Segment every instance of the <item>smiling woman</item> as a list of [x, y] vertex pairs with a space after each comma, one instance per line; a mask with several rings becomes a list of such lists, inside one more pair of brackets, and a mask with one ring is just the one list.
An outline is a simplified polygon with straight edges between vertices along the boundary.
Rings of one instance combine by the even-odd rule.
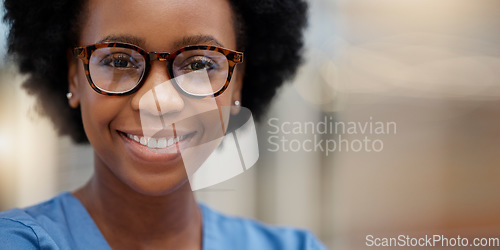
[[[112, 1], [54, 1], [49, 4], [36, 1], [14, 1], [6, 0], [6, 21], [11, 25], [8, 50], [18, 59], [21, 72], [30, 74], [23, 86], [38, 98], [40, 105], [62, 135], [69, 135], [77, 142], [90, 142], [94, 150], [94, 174], [87, 184], [75, 191], [62, 194], [49, 201], [24, 209], [16, 209], [0, 213], [0, 245], [12, 249], [109, 249], [324, 249], [310, 232], [290, 228], [269, 226], [247, 219], [224, 216], [195, 201], [188, 179], [186, 160], [201, 165], [221, 142], [217, 138], [229, 131], [230, 125], [241, 112], [240, 102], [251, 109], [258, 118], [284, 80], [292, 76], [300, 61], [301, 33], [305, 23], [306, 4], [301, 1], [205, 1], [201, 0], [179, 1]], [[191, 150], [207, 144], [212, 145], [202, 150]]]

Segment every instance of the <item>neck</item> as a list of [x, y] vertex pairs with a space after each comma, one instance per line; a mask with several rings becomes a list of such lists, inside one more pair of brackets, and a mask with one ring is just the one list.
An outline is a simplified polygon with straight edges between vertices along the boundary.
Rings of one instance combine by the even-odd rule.
[[149, 196], [135, 191], [121, 181], [106, 167], [99, 167], [96, 163], [95, 174], [85, 186], [73, 193], [81, 201], [112, 248], [123, 249], [124, 247], [137, 249], [158, 246], [162, 249], [181, 249], [188, 248], [192, 250], [194, 246], [201, 248], [202, 235], [201, 226], [201, 213], [187, 181], [170, 193], [158, 196]]

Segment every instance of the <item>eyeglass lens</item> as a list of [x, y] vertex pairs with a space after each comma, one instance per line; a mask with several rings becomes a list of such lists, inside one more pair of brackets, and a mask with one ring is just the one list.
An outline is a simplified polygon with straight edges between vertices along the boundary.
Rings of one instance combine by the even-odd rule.
[[[92, 81], [97, 87], [107, 92], [116, 93], [121, 93], [129, 91], [135, 88], [145, 76], [146, 66], [146, 60], [143, 55], [133, 49], [116, 47], [108, 47], [95, 50], [90, 57], [89, 70]], [[226, 82], [229, 67], [227, 58], [221, 53], [209, 50], [187, 50], [176, 56], [171, 65], [173, 76], [178, 86], [184, 91], [189, 94], [202, 96], [214, 94], [223, 88]]]

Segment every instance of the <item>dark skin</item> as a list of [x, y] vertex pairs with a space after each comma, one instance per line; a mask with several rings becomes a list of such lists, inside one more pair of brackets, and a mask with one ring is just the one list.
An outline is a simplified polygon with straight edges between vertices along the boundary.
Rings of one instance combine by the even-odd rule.
[[[155, 86], [169, 80], [164, 62], [155, 61], [143, 87], [131, 95], [119, 97], [110, 97], [99, 94], [91, 89], [85, 77], [81, 61], [70, 59], [69, 64], [69, 88], [73, 95], [69, 102], [72, 107], [80, 107], [86, 134], [94, 149], [95, 172], [89, 183], [73, 193], [87, 209], [103, 235], [113, 249], [202, 249], [202, 218], [201, 213], [192, 193], [181, 157], [161, 162], [149, 159], [143, 155], [135, 155], [130, 152], [130, 143], [119, 132], [138, 133], [141, 129], [138, 103], [141, 97]], [[102, 1], [90, 0], [88, 4], [89, 12], [85, 17], [80, 35], [79, 45], [88, 45], [104, 41], [133, 43], [149, 51], [173, 52], [183, 46], [201, 44], [215, 45], [236, 50], [236, 41], [230, 4], [226, 0], [208, 1], [199, 0], [179, 1], [170, 0], [124, 1], [108, 0]], [[207, 100], [194, 100], [179, 93], [170, 85], [165, 85], [165, 94], [160, 100], [167, 109], [163, 110], [162, 117], [170, 121], [175, 121], [194, 113], [202, 107], [213, 104], [217, 108], [230, 105], [236, 100], [240, 100], [241, 81], [243, 75], [237, 67], [228, 89], [220, 96]], [[197, 135], [191, 140], [195, 143], [203, 140], [213, 126], [212, 122], [201, 118], [183, 126], [183, 130], [190, 132], [195, 131]], [[140, 107], [146, 109], [155, 107]]]
[[[156, 197], [146, 196], [136, 192], [114, 177], [112, 173], [105, 168], [96, 168], [97, 172], [88, 184], [73, 194], [83, 203], [108, 243], [114, 249], [202, 249], [202, 220], [200, 211], [193, 197], [188, 181], [170, 194]], [[107, 180], [112, 182], [102, 182]]]

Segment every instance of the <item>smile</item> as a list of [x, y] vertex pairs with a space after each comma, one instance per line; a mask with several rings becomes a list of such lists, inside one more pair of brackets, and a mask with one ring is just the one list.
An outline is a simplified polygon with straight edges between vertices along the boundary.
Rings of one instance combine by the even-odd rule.
[[117, 130], [118, 133], [122, 139], [127, 150], [130, 156], [143, 163], [148, 163], [158, 164], [156, 163], [166, 164], [169, 162], [174, 162], [180, 158], [183, 151], [191, 146], [192, 140], [196, 137], [197, 131], [181, 130], [172, 131], [168, 130], [158, 131], [156, 133], [149, 135], [145, 135], [139, 130], [134, 131], [130, 130], [126, 132]]
[[149, 138], [142, 136], [134, 135], [126, 133], [124, 133], [127, 137], [151, 149], [163, 149], [173, 145], [188, 138], [191, 134], [184, 135], [176, 137], [172, 137], [168, 138], [167, 137], [155, 138]]

